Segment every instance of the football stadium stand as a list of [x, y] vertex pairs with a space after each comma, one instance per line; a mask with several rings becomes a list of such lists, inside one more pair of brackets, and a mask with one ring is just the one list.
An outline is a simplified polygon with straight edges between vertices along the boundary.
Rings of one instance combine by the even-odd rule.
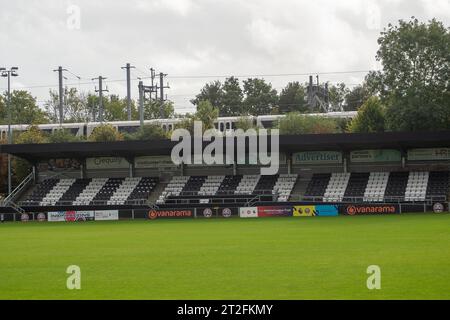
[[[236, 154], [234, 164], [214, 165], [173, 164], [169, 156], [175, 143], [169, 140], [147, 141], [89, 142], [64, 144], [28, 145], [0, 145], [0, 151], [27, 160], [32, 166], [31, 178], [18, 185], [11, 195], [2, 200], [2, 212], [24, 210], [28, 212], [44, 212], [64, 210], [142, 210], [171, 208], [218, 207], [225, 206], [231, 208], [280, 205], [316, 204], [392, 204], [407, 203], [425, 208], [437, 202], [448, 203], [450, 188], [450, 134], [434, 133], [384, 133], [380, 134], [324, 134], [280, 137], [280, 168], [276, 175], [260, 175], [261, 164], [238, 163]], [[56, 167], [49, 163], [59, 163]]]

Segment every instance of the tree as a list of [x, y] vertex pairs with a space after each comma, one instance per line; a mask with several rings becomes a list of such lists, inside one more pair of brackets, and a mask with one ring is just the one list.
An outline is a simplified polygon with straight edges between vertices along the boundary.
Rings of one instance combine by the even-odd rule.
[[[27, 130], [20, 133], [15, 140], [15, 143], [20, 144], [36, 144], [47, 143], [48, 139], [44, 132], [40, 130], [37, 126], [33, 125], [27, 128]], [[31, 172], [31, 166], [26, 160], [18, 158], [13, 158], [12, 165], [13, 176], [14, 180], [13, 183], [17, 185], [21, 181]]]
[[278, 106], [279, 106], [279, 113], [284, 113], [297, 111], [298, 112], [308, 112], [308, 107], [306, 99], [306, 95], [307, 95], [305, 87], [301, 84], [296, 81], [294, 82], [289, 82], [285, 88], [283, 88], [280, 94]]
[[353, 89], [349, 90], [345, 96], [344, 112], [345, 111], [357, 111], [368, 98], [370, 97], [369, 92], [365, 83], [364, 84], [355, 86]]
[[355, 133], [366, 133], [385, 132], [385, 108], [378, 97], [373, 96], [366, 101], [361, 107], [358, 111], [357, 115], [351, 122], [349, 126], [349, 131]]
[[[14, 90], [11, 94], [11, 120], [12, 124], [35, 124], [48, 123], [49, 121], [46, 113], [37, 106], [35, 98], [31, 94], [26, 91], [22, 90]], [[8, 123], [8, 112], [6, 104], [7, 98], [7, 93], [5, 93], [3, 99], [4, 103], [0, 103], [0, 114], [1, 118], [0, 121], [5, 124]]]
[[124, 139], [131, 140], [150, 140], [163, 139], [167, 138], [167, 133], [163, 130], [159, 124], [149, 124], [147, 125], [142, 126], [144, 127], [137, 129], [139, 130], [130, 135], [126, 135]]
[[[156, 100], [149, 100], [151, 101], [146, 101], [144, 104], [144, 118], [147, 119], [160, 119], [161, 117], [160, 110], [161, 102]], [[164, 101], [162, 107], [162, 111], [163, 115], [162, 118], [173, 118], [174, 116], [174, 106], [172, 101]]]
[[272, 109], [275, 107], [278, 102], [278, 98], [277, 91], [273, 89], [271, 83], [266, 83], [264, 79], [250, 78], [244, 81], [244, 93], [245, 95], [243, 115], [258, 115], [271, 114]]
[[280, 119], [278, 126], [281, 135], [287, 135], [310, 134], [336, 133], [339, 132], [337, 124], [334, 119], [328, 118], [321, 116], [313, 116], [303, 115], [296, 112], [292, 112], [287, 114], [284, 118]]
[[339, 83], [336, 85], [330, 85], [329, 88], [329, 102], [332, 107], [333, 110], [342, 110], [344, 109], [344, 105], [345, 99], [347, 95], [349, 92], [349, 90], [344, 83]]
[[386, 105], [387, 124], [389, 129], [406, 131], [448, 129], [450, 125], [450, 98], [448, 76], [450, 72], [450, 30], [434, 19], [426, 23], [421, 23], [413, 17], [408, 21], [400, 20], [398, 25], [389, 24], [387, 28], [382, 32], [378, 42], [380, 46], [376, 57], [382, 64], [383, 68], [382, 72], [369, 74], [371, 84], [377, 88], [382, 100]]
[[[63, 107], [63, 122], [76, 122], [86, 122], [90, 120], [90, 116], [87, 107], [87, 95], [78, 91], [76, 88], [69, 88], [64, 88]], [[59, 95], [57, 91], [51, 90], [49, 92], [50, 98], [45, 103], [45, 108], [49, 118], [53, 122], [59, 122]]]
[[240, 86], [238, 79], [232, 76], [226, 79], [222, 87], [222, 105], [219, 111], [219, 116], [239, 116], [243, 114], [243, 92]]
[[78, 142], [82, 141], [82, 139], [71, 133], [70, 130], [66, 129], [58, 129], [48, 136], [48, 142], [53, 143], [59, 143], [74, 142]]
[[191, 100], [191, 103], [198, 107], [201, 101], [208, 101], [215, 107], [221, 109], [223, 105], [223, 94], [224, 94], [221, 82], [217, 80], [212, 82], [208, 83], [202, 88], [200, 92], [195, 98]]
[[257, 126], [256, 126], [251, 118], [243, 116], [243, 117], [238, 118], [238, 119], [235, 124], [236, 129], [241, 129], [245, 131], [251, 129], [257, 129]]
[[96, 142], [104, 142], [119, 141], [123, 140], [123, 136], [122, 134], [118, 132], [116, 128], [109, 124], [104, 124], [99, 126], [94, 129], [89, 137], [89, 141]]
[[126, 121], [128, 118], [127, 107], [127, 103], [126, 99], [122, 99], [117, 95], [111, 95], [103, 98], [104, 116], [104, 121]]
[[208, 100], [204, 101], [200, 101], [197, 108], [197, 111], [194, 116], [195, 120], [201, 121], [203, 124], [203, 130], [212, 129], [214, 128], [214, 123], [217, 119], [219, 114], [219, 112], [218, 108], [213, 106]]

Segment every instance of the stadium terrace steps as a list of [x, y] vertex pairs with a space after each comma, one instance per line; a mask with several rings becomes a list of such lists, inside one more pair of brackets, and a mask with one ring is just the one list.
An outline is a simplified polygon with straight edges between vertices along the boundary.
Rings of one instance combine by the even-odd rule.
[[324, 195], [328, 185], [331, 178], [331, 174], [329, 173], [321, 173], [317, 174], [313, 174], [313, 175], [308, 185], [305, 193], [305, 197], [308, 198], [313, 198], [317, 197], [318, 198], [322, 198]]
[[288, 201], [290, 197], [298, 178], [298, 174], [280, 174], [277, 180], [272, 189], [272, 193], [276, 195], [279, 202], [284, 202]]
[[328, 184], [324, 194], [324, 202], [341, 202], [344, 196], [350, 176], [350, 173], [332, 173]]
[[[145, 177], [75, 179], [48, 179], [34, 186], [32, 190], [26, 193], [25, 200], [20, 203], [22, 206], [107, 205], [140, 204], [153, 203], [157, 204], [176, 203], [180, 200], [184, 203], [208, 203], [212, 201], [239, 202], [243, 199], [259, 199], [263, 201], [273, 201], [284, 202], [289, 201], [292, 195], [300, 195], [305, 190], [303, 199], [307, 201], [340, 202], [394, 202], [403, 201], [407, 202], [424, 201], [438, 197], [443, 202], [448, 195], [450, 186], [450, 175], [449, 171], [437, 172], [408, 172], [325, 173], [313, 174], [307, 184], [305, 177], [300, 177], [296, 174], [284, 174], [268, 176], [248, 175], [174, 176], [167, 184], [159, 182], [159, 178]], [[295, 197], [291, 200], [300, 200]]]
[[55, 205], [58, 201], [68, 189], [72, 186], [76, 179], [61, 179], [45, 196], [40, 203], [41, 206], [51, 205]]
[[407, 185], [405, 191], [405, 201], [424, 201], [426, 197], [426, 194], [429, 176], [429, 172], [410, 172], [409, 175]]
[[426, 194], [427, 197], [431, 197], [435, 196], [440, 197], [445, 197], [449, 195], [450, 178], [450, 173], [448, 172], [430, 172], [428, 182]]
[[390, 172], [384, 196], [385, 201], [404, 201], [404, 198], [407, 185], [409, 176], [409, 172]]
[[240, 198], [244, 196], [255, 197], [253, 196], [263, 195], [271, 199], [275, 198], [279, 201], [287, 201], [297, 180], [297, 174], [283, 174], [281, 175], [266, 176], [252, 175], [238, 175], [234, 176], [230, 175], [222, 176], [217, 175], [207, 176], [173, 177], [159, 197], [156, 201], [157, 204], [172, 202], [177, 199], [187, 199], [192, 198], [192, 200], [198, 199], [203, 202], [209, 199], [225, 199]]
[[351, 173], [350, 177], [348, 181], [347, 187], [344, 194], [344, 201], [349, 200], [350, 200], [355, 197], [360, 198], [364, 197], [365, 192], [369, 179], [370, 174], [366, 172], [364, 173]]
[[86, 187], [91, 181], [91, 179], [77, 179], [70, 187], [61, 197], [58, 201], [56, 205], [71, 205], [76, 199], [79, 195]]
[[37, 184], [21, 203], [22, 206], [84, 205], [110, 205], [125, 204], [129, 202], [134, 204], [148, 201], [149, 196], [158, 184], [159, 179], [150, 177], [137, 177], [135, 178], [103, 178], [81, 179], [49, 179]]
[[384, 196], [389, 178], [389, 172], [371, 172], [368, 180], [366, 188], [364, 192], [363, 201], [368, 202], [379, 202], [384, 200]]

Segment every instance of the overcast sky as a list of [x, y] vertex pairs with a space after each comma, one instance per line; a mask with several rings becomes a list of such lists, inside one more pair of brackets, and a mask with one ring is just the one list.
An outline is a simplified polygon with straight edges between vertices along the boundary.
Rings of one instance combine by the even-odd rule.
[[[241, 75], [241, 80], [250, 75], [264, 75], [278, 91], [289, 81], [307, 82], [307, 73], [330, 73], [321, 75], [321, 81], [344, 82], [350, 86], [360, 83], [366, 73], [362, 72], [330, 74], [333, 72], [363, 71], [381, 68], [375, 59], [378, 35], [388, 23], [415, 16], [424, 21], [436, 17], [448, 26], [450, 22], [450, 0], [308, 0], [248, 0], [244, 1], [224, 0], [108, 0], [101, 1], [83, 0], [64, 1], [48, 0], [0, 0], [0, 66], [18, 66], [20, 76], [13, 79], [13, 88], [26, 88], [36, 97], [40, 106], [47, 99], [49, 88], [57, 89], [57, 74], [51, 71], [60, 65], [83, 78], [79, 80], [73, 75], [66, 72], [67, 83], [86, 91], [93, 90], [96, 84], [90, 79], [100, 75], [104, 76], [110, 92], [124, 96], [126, 92], [125, 73], [120, 67], [129, 62], [137, 68], [132, 71], [132, 95], [137, 98], [137, 77], [148, 77], [151, 66], [168, 74], [167, 80], [171, 87], [167, 92], [169, 99], [174, 101], [177, 112], [193, 111], [189, 101], [205, 83], [223, 75]], [[5, 90], [6, 80], [2, 78], [0, 88]]]

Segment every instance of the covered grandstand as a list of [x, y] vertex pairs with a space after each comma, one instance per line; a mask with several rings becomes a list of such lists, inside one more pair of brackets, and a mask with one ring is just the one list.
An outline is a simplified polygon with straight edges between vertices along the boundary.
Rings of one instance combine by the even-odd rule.
[[168, 140], [104, 142], [79, 142], [73, 143], [0, 145], [0, 151], [26, 160], [34, 167], [32, 172], [3, 203], [0, 212], [17, 214], [8, 215], [8, 219], [17, 219], [16, 215], [22, 213], [42, 213], [68, 211], [117, 210], [120, 218], [144, 218], [149, 216], [149, 211], [191, 210], [188, 216], [207, 215], [212, 211], [216, 215], [239, 215], [239, 208], [290, 207], [291, 213], [302, 206], [331, 205], [338, 211], [348, 212], [348, 207], [390, 205], [397, 211], [430, 211], [436, 203], [447, 205], [449, 197], [450, 165], [450, 131], [438, 132], [352, 134], [322, 134], [291, 136], [279, 136], [280, 166], [278, 175], [260, 176], [260, 164], [252, 161], [252, 156], [247, 148], [244, 164], [239, 164], [238, 158], [244, 156], [236, 153], [233, 163], [221, 165], [173, 164], [170, 155], [175, 142]]

